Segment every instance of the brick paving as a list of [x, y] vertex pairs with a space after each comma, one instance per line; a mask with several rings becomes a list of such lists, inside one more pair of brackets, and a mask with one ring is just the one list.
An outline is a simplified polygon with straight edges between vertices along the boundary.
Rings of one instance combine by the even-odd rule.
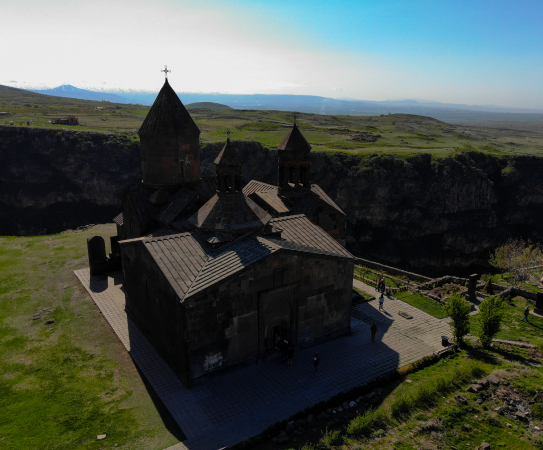
[[[288, 369], [275, 358], [218, 376], [189, 389], [183, 386], [179, 380], [125, 313], [122, 286], [122, 273], [118, 272], [100, 277], [90, 277], [88, 268], [75, 272], [133, 359], [188, 438], [169, 450], [209, 450], [232, 445], [258, 434], [275, 422], [286, 419], [300, 410], [369, 381], [396, 368], [409, 364], [441, 348], [440, 335], [451, 333], [445, 320], [438, 320], [407, 304], [391, 297], [385, 300], [385, 312], [379, 312], [377, 300], [353, 306], [352, 334], [295, 352], [293, 368]], [[322, 358], [319, 373], [315, 375], [311, 361], [315, 351]], [[373, 320], [377, 323], [379, 330], [376, 342], [371, 342], [369, 325]], [[355, 280], [356, 287], [375, 295], [375, 289]], [[408, 320], [398, 315], [400, 309], [414, 317]]]

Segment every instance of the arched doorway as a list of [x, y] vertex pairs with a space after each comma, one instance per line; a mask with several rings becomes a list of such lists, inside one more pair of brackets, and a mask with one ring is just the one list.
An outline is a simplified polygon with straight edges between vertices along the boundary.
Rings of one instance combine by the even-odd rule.
[[269, 323], [266, 327], [265, 332], [265, 348], [266, 352], [272, 351], [278, 346], [278, 342], [285, 340], [285, 339], [290, 342], [290, 335], [287, 322], [284, 318], [276, 318]]

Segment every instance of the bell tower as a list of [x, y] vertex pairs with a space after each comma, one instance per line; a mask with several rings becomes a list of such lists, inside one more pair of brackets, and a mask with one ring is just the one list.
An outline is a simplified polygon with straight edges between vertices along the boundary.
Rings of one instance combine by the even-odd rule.
[[214, 162], [216, 170], [217, 182], [217, 191], [219, 194], [226, 194], [240, 192], [242, 191], [241, 179], [242, 175], [242, 160], [228, 138], [226, 143], [222, 150], [215, 160]]
[[200, 178], [199, 129], [178, 97], [169, 84], [166, 71], [166, 79], [164, 84], [138, 132], [140, 139], [140, 149], [143, 184], [147, 187], [158, 189], [174, 189], [197, 182]]
[[293, 128], [278, 147], [278, 179], [279, 195], [284, 197], [299, 192], [306, 192], [311, 190], [310, 173], [310, 155], [311, 147], [300, 131], [296, 123], [294, 123]]

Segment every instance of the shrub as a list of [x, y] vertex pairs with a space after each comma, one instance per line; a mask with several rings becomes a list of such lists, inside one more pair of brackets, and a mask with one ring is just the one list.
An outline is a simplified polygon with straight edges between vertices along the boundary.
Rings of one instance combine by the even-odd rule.
[[504, 316], [503, 301], [500, 297], [486, 297], [481, 303], [479, 307], [477, 334], [481, 343], [485, 348], [489, 347], [494, 337], [500, 330], [502, 321]]
[[445, 313], [453, 320], [451, 325], [454, 338], [459, 345], [463, 344], [463, 338], [468, 334], [470, 329], [469, 318], [469, 314], [471, 310], [471, 304], [458, 293], [453, 293], [444, 304]]
[[540, 403], [535, 403], [530, 407], [530, 411], [534, 418], [539, 420], [543, 420], [543, 405]]
[[386, 429], [389, 421], [389, 414], [383, 407], [378, 409], [370, 410], [352, 420], [347, 427], [347, 433], [351, 435], [360, 436], [369, 436], [375, 429]]
[[483, 289], [483, 293], [484, 292], [490, 295], [494, 295], [494, 291], [491, 278], [489, 279]]
[[319, 441], [316, 446], [317, 449], [322, 450], [327, 450], [334, 446], [342, 443], [343, 439], [340, 430], [330, 431], [326, 430], [325, 434], [323, 436]]

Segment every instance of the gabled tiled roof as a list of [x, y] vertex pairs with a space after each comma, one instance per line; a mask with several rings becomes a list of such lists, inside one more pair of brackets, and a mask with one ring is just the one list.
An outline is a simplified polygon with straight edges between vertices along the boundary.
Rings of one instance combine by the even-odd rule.
[[123, 212], [120, 212], [114, 219], [113, 217], [113, 222], [120, 226], [123, 226], [124, 222], [124, 219]]
[[202, 231], [235, 231], [255, 229], [264, 226], [272, 217], [252, 200], [241, 192], [237, 193], [219, 195], [217, 194], [213, 197], [192, 216], [189, 218], [189, 222], [193, 224]]
[[180, 188], [174, 195], [169, 202], [160, 213], [157, 218], [162, 224], [167, 225], [174, 221], [177, 216], [182, 213], [185, 208], [195, 199], [197, 195], [195, 191], [187, 188]]
[[243, 193], [246, 195], [250, 196], [252, 194], [256, 192], [261, 192], [273, 190], [277, 190], [277, 186], [275, 186], [255, 180], [251, 180], [243, 189]]
[[161, 136], [170, 137], [184, 135], [198, 136], [201, 132], [177, 95], [166, 80], [164, 85], [160, 91], [138, 132], [139, 136]]
[[188, 219], [178, 219], [180, 220], [173, 221], [170, 225], [170, 227], [174, 229], [177, 233], [181, 233], [185, 232], [190, 231], [191, 227], [190, 222], [189, 224]]
[[319, 227], [315, 225], [304, 215], [294, 215], [279, 218], [275, 218], [270, 221], [270, 225], [276, 226], [282, 230], [281, 238], [308, 247], [319, 249], [323, 251], [351, 258], [355, 258], [349, 252], [334, 239]]
[[259, 197], [275, 211], [279, 214], [284, 214], [288, 213], [297, 214], [302, 214], [307, 213], [314, 204], [320, 199], [328, 204], [344, 215], [345, 215], [342, 209], [316, 184], [311, 184], [311, 193], [307, 193], [295, 203], [291, 206], [286, 205], [278, 194], [277, 187], [264, 183], [252, 179], [244, 188], [243, 191], [247, 196], [253, 194]]
[[230, 139], [227, 139], [227, 141], [223, 148], [215, 160], [213, 164], [220, 165], [228, 165], [233, 166], [242, 165], [243, 161], [236, 150], [230, 142]]
[[278, 190], [271, 190], [269, 191], [265, 191], [255, 192], [255, 196], [259, 198], [267, 204], [275, 213], [279, 215], [291, 212], [289, 211], [292, 209], [284, 203], [282, 199], [278, 195]]
[[213, 197], [216, 193], [217, 189], [217, 176], [209, 176], [207, 177], [202, 177], [197, 183], [195, 189], [202, 199], [206, 200], [206, 201]]
[[293, 150], [305, 152], [309, 152], [311, 149], [310, 145], [302, 134], [298, 128], [296, 124], [294, 124], [292, 129], [277, 148], [280, 150], [285, 150], [289, 151]]
[[[142, 238], [141, 240], [182, 301], [183, 300], [205, 289], [215, 285], [226, 278], [243, 270], [261, 260], [279, 251], [298, 252], [340, 258], [354, 258], [351, 254], [317, 226], [313, 225], [304, 215], [270, 220], [271, 225], [280, 226], [283, 230], [283, 238], [272, 236], [258, 236], [254, 234], [245, 235], [215, 250], [205, 242], [204, 238], [196, 233], [182, 233], [169, 235], [164, 237]], [[122, 246], [131, 241], [123, 241]]]
[[143, 243], [169, 282], [180, 298], [184, 298], [193, 282], [209, 257], [205, 250], [196, 236], [190, 233], [185, 233], [150, 239], [144, 239]]
[[341, 208], [328, 196], [322, 188], [316, 184], [312, 184], [311, 186], [311, 190], [315, 193], [324, 201], [333, 207], [337, 210], [344, 215], [346, 215], [345, 214]]
[[189, 290], [188, 295], [192, 295], [247, 267], [277, 251], [279, 247], [262, 238], [251, 236], [245, 236], [233, 242], [222, 247], [212, 254], [200, 272]]
[[163, 227], [157, 229], [150, 233], [145, 236], [145, 238], [151, 238], [162, 237], [177, 234], [180, 232], [169, 227]]

